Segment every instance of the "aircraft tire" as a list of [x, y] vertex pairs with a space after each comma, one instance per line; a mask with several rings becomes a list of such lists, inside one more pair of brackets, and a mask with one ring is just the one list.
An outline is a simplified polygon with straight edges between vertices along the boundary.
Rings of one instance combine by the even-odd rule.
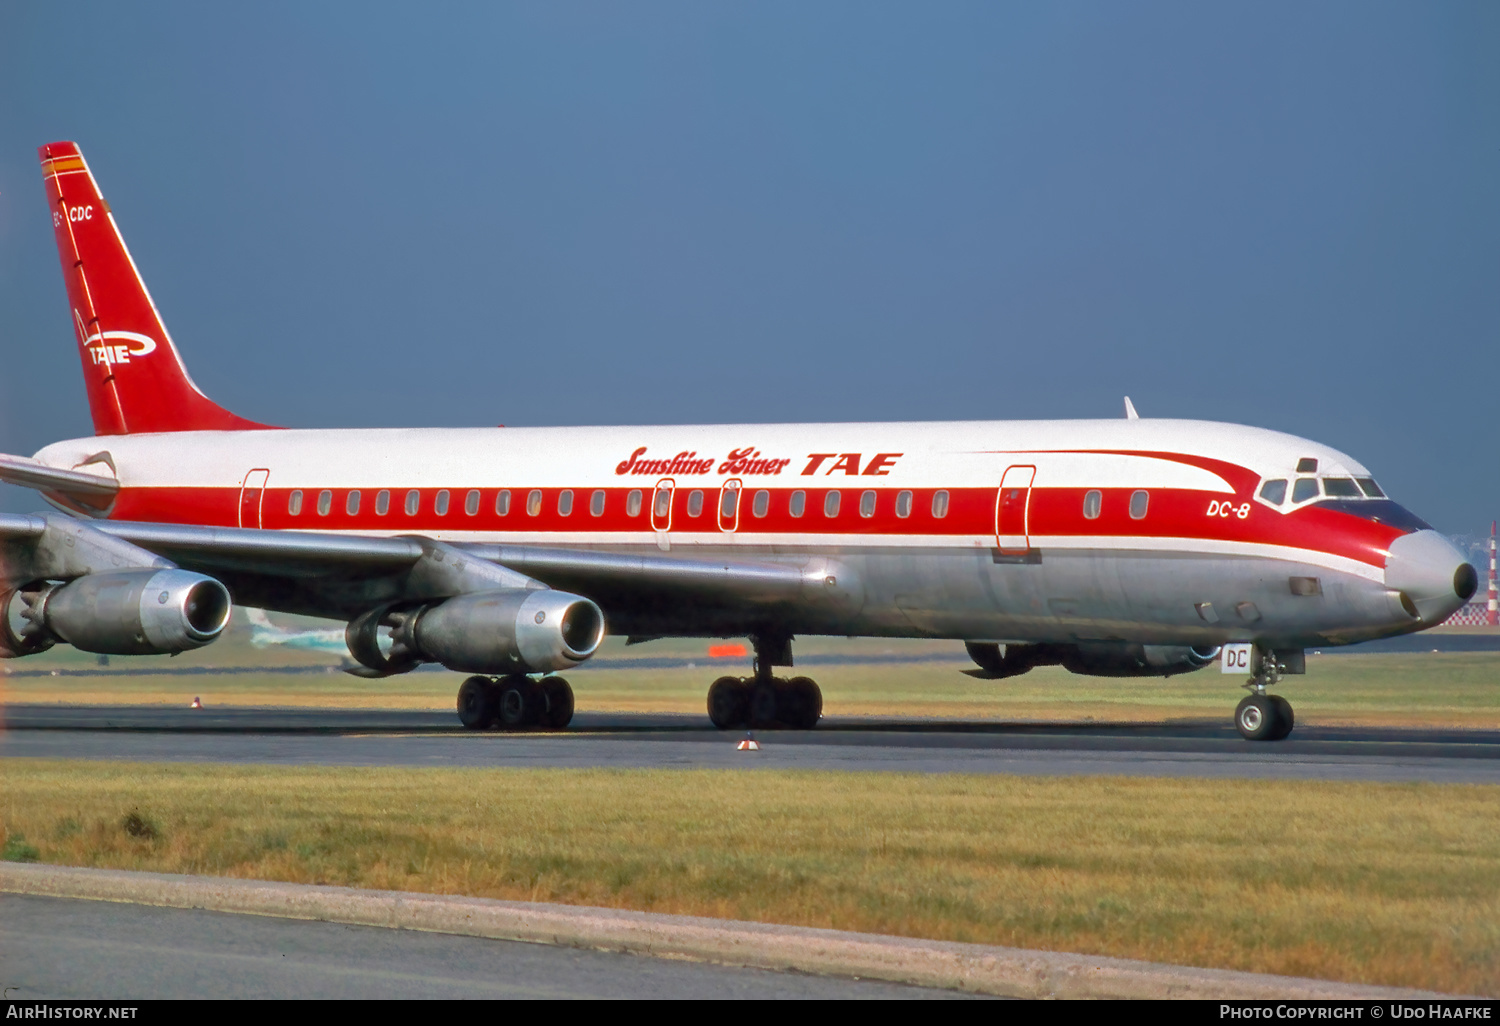
[[748, 718], [750, 727], [758, 729], [766, 729], [775, 727], [779, 719], [779, 708], [781, 704], [778, 700], [778, 691], [783, 690], [774, 682], [759, 681], [750, 683], [748, 699]]
[[745, 725], [748, 719], [748, 689], [743, 681], [733, 677], [726, 676], [715, 680], [708, 691], [707, 710], [710, 720], [717, 729], [723, 730], [732, 729]]
[[1275, 740], [1280, 720], [1279, 710], [1271, 696], [1260, 694], [1253, 694], [1245, 697], [1236, 708], [1235, 726], [1243, 738], [1254, 741]]
[[543, 726], [553, 729], [562, 729], [567, 727], [573, 718], [575, 707], [574, 695], [569, 682], [559, 676], [550, 676], [542, 678], [539, 685], [542, 693], [544, 708], [541, 722]]
[[497, 690], [489, 677], [471, 676], [465, 680], [458, 690], [457, 701], [457, 710], [460, 721], [465, 728], [473, 730], [484, 730], [492, 726], [495, 720], [497, 705]]
[[1271, 740], [1282, 740], [1289, 736], [1293, 729], [1295, 722], [1294, 712], [1290, 702], [1281, 695], [1269, 696], [1276, 708], [1278, 721], [1277, 728]]
[[818, 685], [808, 677], [794, 677], [777, 689], [777, 714], [781, 722], [794, 729], [812, 730], [821, 718], [822, 710], [822, 696]]
[[516, 675], [504, 678], [499, 684], [498, 719], [503, 729], [514, 730], [536, 725], [540, 722], [546, 707], [542, 689], [527, 676]]

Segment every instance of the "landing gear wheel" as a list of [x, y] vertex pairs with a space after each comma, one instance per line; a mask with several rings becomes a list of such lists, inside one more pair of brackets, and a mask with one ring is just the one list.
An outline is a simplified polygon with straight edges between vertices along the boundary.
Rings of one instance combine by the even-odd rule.
[[1271, 740], [1283, 740], [1292, 732], [1295, 720], [1293, 709], [1289, 701], [1280, 695], [1269, 696], [1276, 708], [1278, 720], [1276, 730]]
[[541, 717], [541, 725], [553, 729], [562, 729], [568, 726], [573, 716], [575, 706], [573, 692], [569, 683], [560, 676], [543, 677], [539, 684], [544, 706]]
[[1261, 694], [1254, 694], [1246, 696], [1238, 705], [1235, 714], [1235, 723], [1239, 732], [1245, 739], [1255, 741], [1276, 739], [1281, 719], [1279, 710], [1272, 696]]
[[769, 681], [758, 681], [750, 684], [748, 709], [750, 726], [759, 729], [774, 727], [778, 718], [778, 689], [774, 683]]
[[524, 676], [512, 676], [503, 679], [499, 685], [498, 718], [500, 725], [506, 729], [517, 729], [538, 724], [545, 709], [545, 701], [541, 688], [529, 678]]
[[492, 726], [496, 718], [498, 693], [493, 681], [484, 676], [472, 676], [464, 681], [458, 690], [457, 710], [460, 721], [464, 727], [473, 730], [484, 730]]
[[777, 715], [781, 722], [794, 729], [813, 730], [822, 715], [822, 694], [814, 681], [806, 677], [796, 677], [777, 686]]
[[718, 679], [711, 685], [707, 698], [707, 709], [710, 720], [716, 728], [721, 730], [732, 729], [744, 725], [748, 719], [749, 694], [745, 683], [737, 678], [725, 676]]

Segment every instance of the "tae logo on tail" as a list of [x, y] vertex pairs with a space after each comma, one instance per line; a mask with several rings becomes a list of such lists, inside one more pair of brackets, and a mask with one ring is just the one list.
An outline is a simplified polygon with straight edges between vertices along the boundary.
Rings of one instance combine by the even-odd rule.
[[[157, 346], [155, 341], [147, 336], [129, 331], [106, 331], [88, 336], [83, 343], [90, 354], [95, 365], [104, 364], [111, 365], [129, 363], [131, 357], [138, 357], [150, 354]], [[106, 344], [111, 340], [122, 340], [137, 344], [137, 346]]]

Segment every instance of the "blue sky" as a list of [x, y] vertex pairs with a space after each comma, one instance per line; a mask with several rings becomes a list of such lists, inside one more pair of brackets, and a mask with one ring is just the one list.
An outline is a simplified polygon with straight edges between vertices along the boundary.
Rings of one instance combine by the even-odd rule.
[[[1500, 510], [1496, 428], [1500, 338], [1500, 4], [1478, 3], [791, 3], [273, 4], [5, 4], [0, 16], [0, 451], [22, 453], [91, 431], [34, 149], [48, 140], [80, 141], [195, 379], [216, 400], [245, 416], [290, 427], [1078, 417], [1118, 415], [1127, 392], [1144, 415], [1220, 419], [1287, 430], [1345, 449], [1372, 468], [1391, 493], [1448, 533], [1479, 533]], [[35, 495], [0, 487], [0, 509], [34, 509]]]

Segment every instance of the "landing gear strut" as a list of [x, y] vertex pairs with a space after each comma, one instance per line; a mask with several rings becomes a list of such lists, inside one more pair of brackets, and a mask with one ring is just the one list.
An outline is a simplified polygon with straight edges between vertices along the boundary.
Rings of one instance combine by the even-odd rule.
[[750, 637], [756, 651], [754, 676], [750, 678], [720, 677], [710, 686], [707, 699], [708, 714], [715, 727], [724, 730], [748, 727], [759, 729], [786, 727], [794, 729], [813, 729], [822, 714], [822, 694], [816, 683], [808, 677], [778, 678], [771, 673], [774, 665], [792, 665], [790, 636]]
[[473, 676], [465, 680], [458, 690], [457, 709], [461, 723], [470, 730], [486, 730], [497, 726], [508, 731], [536, 727], [561, 730], [570, 724], [574, 710], [574, 697], [571, 687], [563, 677], [550, 676], [535, 680], [524, 675], [501, 677]]
[[1235, 726], [1244, 739], [1257, 741], [1264, 740], [1273, 741], [1285, 739], [1293, 730], [1295, 719], [1292, 705], [1283, 696], [1267, 694], [1266, 688], [1279, 683], [1283, 670], [1272, 651], [1257, 652], [1260, 657], [1255, 674], [1244, 686], [1251, 692], [1238, 704], [1235, 714]]

